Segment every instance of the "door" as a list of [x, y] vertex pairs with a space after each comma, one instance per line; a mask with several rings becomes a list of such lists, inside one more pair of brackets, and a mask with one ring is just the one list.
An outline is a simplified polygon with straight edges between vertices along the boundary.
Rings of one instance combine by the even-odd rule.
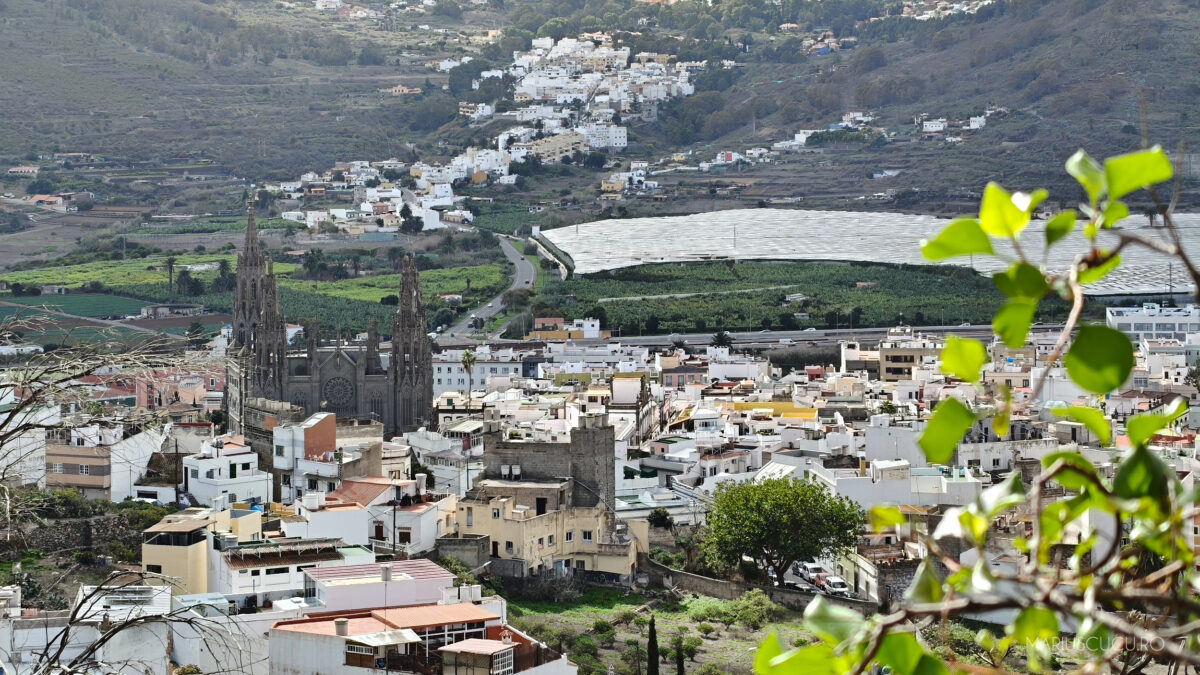
[[493, 541], [491, 544], [492, 547], [491, 556], [498, 558], [499, 556], [499, 544], [497, 541]]
[[374, 533], [373, 538], [377, 540], [384, 540], [384, 524], [380, 521], [374, 521]]
[[237, 478], [237, 464], [230, 464], [229, 467], [230, 478]]
[[543, 497], [536, 497], [536, 515], [545, 515], [547, 508], [547, 498]]

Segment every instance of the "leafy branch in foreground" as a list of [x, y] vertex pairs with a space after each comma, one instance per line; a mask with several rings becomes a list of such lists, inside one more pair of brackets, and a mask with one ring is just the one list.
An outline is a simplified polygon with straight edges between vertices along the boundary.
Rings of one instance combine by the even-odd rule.
[[[1149, 445], [1153, 437], [1188, 411], [1179, 397], [1161, 413], [1135, 415], [1124, 424], [1130, 447], [1109, 479], [1078, 452], [1062, 451], [1044, 457], [1042, 470], [1026, 488], [1017, 473], [982, 492], [970, 505], [949, 509], [926, 543], [930, 552], [901, 601], [887, 613], [865, 618], [818, 597], [805, 610], [805, 626], [822, 641], [785, 652], [772, 635], [760, 648], [754, 664], [758, 675], [862, 673], [878, 665], [900, 674], [1002, 673], [1007, 654], [1023, 652], [1028, 670], [1041, 672], [1053, 658], [1052, 646], [1076, 649], [1080, 672], [1139, 673], [1156, 660], [1178, 668], [1200, 668], [1200, 584], [1189, 539], [1200, 489], [1185, 490], [1175, 473]], [[1055, 411], [1088, 427], [1105, 446], [1112, 440], [1101, 399], [1127, 381], [1134, 367], [1134, 347], [1123, 333], [1101, 325], [1079, 325], [1085, 288], [1120, 267], [1120, 253], [1131, 247], [1147, 248], [1180, 261], [1199, 290], [1200, 271], [1182, 248], [1173, 214], [1179, 191], [1164, 205], [1154, 188], [1176, 174], [1166, 154], [1158, 146], [1097, 162], [1081, 150], [1067, 161], [1066, 169], [1081, 185], [1087, 201], [1047, 219], [1037, 257], [1029, 239], [1021, 237], [1047, 192], [1011, 193], [995, 183], [987, 185], [977, 217], [956, 219], [921, 247], [926, 258], [934, 261], [959, 256], [990, 256], [1006, 261], [1007, 268], [993, 275], [993, 284], [1007, 299], [992, 321], [995, 334], [1009, 349], [1024, 346], [1039, 302], [1055, 294], [1071, 305], [1070, 314], [1044, 365], [1061, 365], [1072, 382], [1092, 396], [1092, 404]], [[1038, 402], [1047, 378], [1039, 377], [1025, 403], [1014, 404], [1007, 388], [980, 380], [988, 350], [977, 340], [949, 337], [941, 354], [941, 370], [976, 387], [993, 402], [992, 424], [998, 436], [1005, 437], [1012, 414]], [[1001, 610], [1008, 612], [1002, 635], [980, 630], [975, 639], [985, 657], [983, 666], [936, 654], [922, 641], [920, 629], [952, 617]], [[954, 398], [941, 401], [918, 442], [931, 463], [945, 463], [979, 414]], [[1028, 535], [1012, 541], [1024, 561], [1006, 570], [992, 569], [984, 555], [995, 519], [1022, 509], [1032, 515]], [[1163, 225], [1164, 239], [1147, 238], [1118, 227], [1130, 212], [1122, 198], [1145, 188]], [[1048, 268], [1049, 250], [1075, 241], [1083, 245], [1064, 270]], [[882, 506], [872, 509], [873, 524], [904, 523], [899, 508]], [[1047, 496], [1052, 490], [1065, 495], [1056, 501]]]

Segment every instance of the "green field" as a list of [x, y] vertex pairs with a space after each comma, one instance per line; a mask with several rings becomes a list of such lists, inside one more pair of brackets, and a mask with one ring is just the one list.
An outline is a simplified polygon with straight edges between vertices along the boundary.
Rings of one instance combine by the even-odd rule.
[[4, 300], [30, 306], [45, 307], [49, 309], [79, 316], [94, 317], [106, 317], [136, 315], [147, 303], [137, 299], [101, 294], [73, 294], [69, 295], [35, 296], [12, 297], [8, 296], [3, 297]]
[[[902, 322], [917, 325], [953, 325], [964, 321], [988, 323], [1004, 299], [988, 279], [965, 268], [942, 266], [889, 266], [884, 264], [766, 263], [716, 263], [687, 265], [675, 264], [640, 266], [563, 281], [548, 280], [541, 301], [557, 305], [568, 320], [601, 313], [606, 325], [625, 334], [741, 330], [851, 327], [851, 314], [855, 316], [853, 327], [884, 326]], [[1066, 306], [1055, 298], [1042, 302], [1038, 318], [1064, 318]], [[785, 303], [785, 296], [798, 293], [807, 296], [806, 300]], [[697, 294], [690, 297], [650, 298], [669, 294]], [[558, 302], [570, 294], [579, 299], [577, 303]], [[728, 291], [780, 287], [734, 294]], [[809, 318], [795, 318], [796, 313], [807, 313]]]
[[[146, 302], [182, 301], [202, 304], [217, 311], [231, 311], [233, 294], [229, 292], [182, 296], [168, 292], [164, 256], [153, 256], [134, 260], [97, 262], [0, 274], [0, 280], [15, 283], [42, 285], [56, 284], [72, 289], [97, 280], [118, 295], [86, 294], [13, 298], [22, 304], [51, 306], [61, 311], [82, 316], [106, 316], [137, 313]], [[281, 311], [288, 322], [299, 322], [315, 319], [327, 330], [365, 330], [374, 317], [386, 334], [396, 307], [378, 303], [382, 297], [399, 293], [400, 275], [389, 274], [330, 282], [319, 282], [290, 278], [300, 267], [291, 263], [276, 263], [275, 268], [279, 281]], [[437, 297], [446, 294], [463, 294], [468, 306], [489, 301], [504, 290], [509, 283], [510, 271], [508, 263], [490, 263], [476, 266], [420, 271], [422, 291], [430, 319], [447, 304]], [[190, 265], [202, 265], [213, 268], [192, 271], [194, 277], [208, 284], [217, 276], [215, 263], [225, 258], [236, 270], [236, 255], [178, 255], [176, 271]]]

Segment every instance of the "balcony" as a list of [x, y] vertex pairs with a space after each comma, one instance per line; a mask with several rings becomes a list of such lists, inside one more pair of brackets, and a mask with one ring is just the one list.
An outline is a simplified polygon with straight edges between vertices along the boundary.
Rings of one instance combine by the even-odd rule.
[[376, 553], [391, 553], [402, 559], [407, 559], [422, 552], [419, 546], [414, 543], [393, 543], [383, 539], [369, 538], [368, 543], [372, 551]]

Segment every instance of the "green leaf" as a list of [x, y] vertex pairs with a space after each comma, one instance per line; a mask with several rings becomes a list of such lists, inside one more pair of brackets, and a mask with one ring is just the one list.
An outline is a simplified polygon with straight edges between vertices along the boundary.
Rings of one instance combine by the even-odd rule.
[[1053, 479], [1068, 490], [1082, 490], [1093, 482], [1086, 479], [1086, 475], [1092, 477], [1095, 482], [1099, 482], [1095, 467], [1091, 462], [1077, 452], [1065, 451], [1050, 453], [1042, 459], [1043, 466], [1047, 468], [1060, 461], [1072, 467], [1072, 470], [1061, 470]]
[[807, 605], [804, 612], [804, 624], [805, 628], [826, 642], [835, 646], [854, 636], [863, 627], [864, 619], [860, 614], [850, 609], [834, 605], [824, 598], [818, 596]]
[[988, 237], [975, 218], [960, 218], [952, 221], [931, 240], [922, 240], [921, 245], [922, 254], [926, 259], [934, 261], [952, 257], [977, 254], [994, 255], [994, 250]]
[[[1028, 225], [1030, 217], [1029, 212], [1016, 204], [1018, 195], [1013, 195], [996, 183], [990, 182], [986, 187], [981, 203], [979, 218], [979, 223], [984, 232], [993, 236], [1008, 238], [1013, 238]], [[1028, 196], [1020, 201], [1026, 201]]]
[[890, 667], [893, 673], [904, 675], [914, 672], [925, 650], [918, 644], [913, 633], [891, 632], [884, 636], [876, 656], [876, 661], [880, 664]]
[[1067, 210], [1057, 214], [1046, 223], [1045, 232], [1047, 247], [1054, 244], [1070, 233], [1075, 227], [1077, 216], [1075, 210]]
[[872, 530], [876, 532], [882, 531], [890, 527], [901, 526], [907, 522], [904, 516], [897, 506], [876, 505], [871, 508], [868, 513], [869, 522]]
[[945, 373], [969, 382], [978, 382], [981, 369], [987, 360], [987, 349], [979, 340], [961, 338], [951, 335], [947, 339], [941, 354], [941, 360], [940, 369]]
[[1011, 300], [1001, 307], [994, 316], [993, 323], [993, 330], [1005, 345], [1014, 350], [1023, 346], [1031, 326], [1036, 308], [1036, 303], [1026, 300]]
[[943, 464], [951, 458], [956, 447], [966, 432], [975, 423], [975, 415], [970, 409], [954, 398], [947, 398], [939, 403], [918, 441], [919, 445], [930, 463]]
[[758, 654], [755, 659], [754, 667], [756, 675], [807, 675], [811, 673], [818, 675], [838, 675], [845, 670], [838, 669], [838, 661], [831, 647], [824, 643], [816, 643], [792, 650], [770, 658], [761, 667]]
[[1111, 429], [1107, 418], [1104, 413], [1097, 409], [1083, 406], [1072, 406], [1065, 409], [1054, 410], [1056, 414], [1066, 416], [1082, 424], [1098, 438], [1102, 446], [1108, 445], [1111, 437]]
[[1122, 333], [1106, 326], [1089, 325], [1081, 327], [1063, 361], [1070, 379], [1085, 390], [1099, 394], [1109, 393], [1123, 384], [1128, 378], [1134, 366], [1134, 351], [1129, 339]]
[[1103, 654], [1113, 643], [1115, 638], [1110, 630], [1105, 625], [1098, 622], [1089, 616], [1085, 616], [1074, 641], [1075, 647], [1085, 649], [1094, 654]]
[[1137, 446], [1144, 444], [1160, 430], [1165, 427], [1187, 411], [1188, 406], [1183, 397], [1177, 397], [1164, 413], [1135, 415], [1126, 422], [1126, 432], [1132, 445]]
[[1018, 615], [1012, 627], [1012, 635], [1017, 644], [1028, 647], [1039, 641], [1050, 642], [1059, 637], [1059, 631], [1057, 618], [1054, 612], [1048, 608], [1035, 606], [1023, 609]]
[[996, 412], [991, 423], [996, 437], [1003, 438], [1008, 435], [1011, 425], [1012, 403], [1012, 394], [1011, 389], [1006, 383], [1002, 383], [997, 394], [997, 403]]
[[1136, 500], [1146, 497], [1156, 500], [1168, 498], [1171, 473], [1171, 469], [1144, 445], [1138, 445], [1133, 451], [1120, 465], [1114, 478], [1113, 487], [1114, 494], [1121, 499]]
[[1095, 205], [1103, 192], [1107, 189], [1104, 169], [1081, 148], [1066, 161], [1066, 171], [1077, 180], [1088, 195], [1091, 204]]
[[771, 675], [776, 672], [770, 667], [771, 660], [781, 655], [782, 651], [776, 635], [773, 630], [763, 641], [756, 652], [753, 663], [754, 672], [760, 675]]
[[982, 491], [977, 499], [978, 508], [982, 516], [989, 521], [1002, 511], [1023, 502], [1025, 493], [1018, 472], [1013, 472], [1001, 482]]
[[941, 602], [945, 594], [941, 579], [939, 578], [927, 559], [921, 561], [911, 583], [904, 593], [904, 600], [911, 603], [920, 603], [925, 604]]
[[1131, 192], [1170, 179], [1173, 174], [1171, 162], [1161, 147], [1157, 145], [1149, 149], [1108, 158], [1103, 165], [1110, 199], [1118, 199]]
[[1110, 229], [1115, 225], [1129, 216], [1129, 211], [1127, 206], [1122, 201], [1113, 199], [1107, 203], [1102, 213], [1101, 224], [1104, 229]]
[[[1089, 265], [1081, 268], [1078, 274], [1078, 279], [1081, 284], [1087, 284], [1097, 282], [1120, 265], [1120, 255], [1112, 255], [1098, 265], [1094, 266]], [[1107, 251], [1101, 251], [1101, 255], [1107, 255]]]
[[1016, 263], [1004, 271], [993, 274], [993, 284], [1010, 300], [1022, 299], [1035, 301], [1044, 296], [1048, 288], [1044, 275], [1035, 267], [1026, 263]]

